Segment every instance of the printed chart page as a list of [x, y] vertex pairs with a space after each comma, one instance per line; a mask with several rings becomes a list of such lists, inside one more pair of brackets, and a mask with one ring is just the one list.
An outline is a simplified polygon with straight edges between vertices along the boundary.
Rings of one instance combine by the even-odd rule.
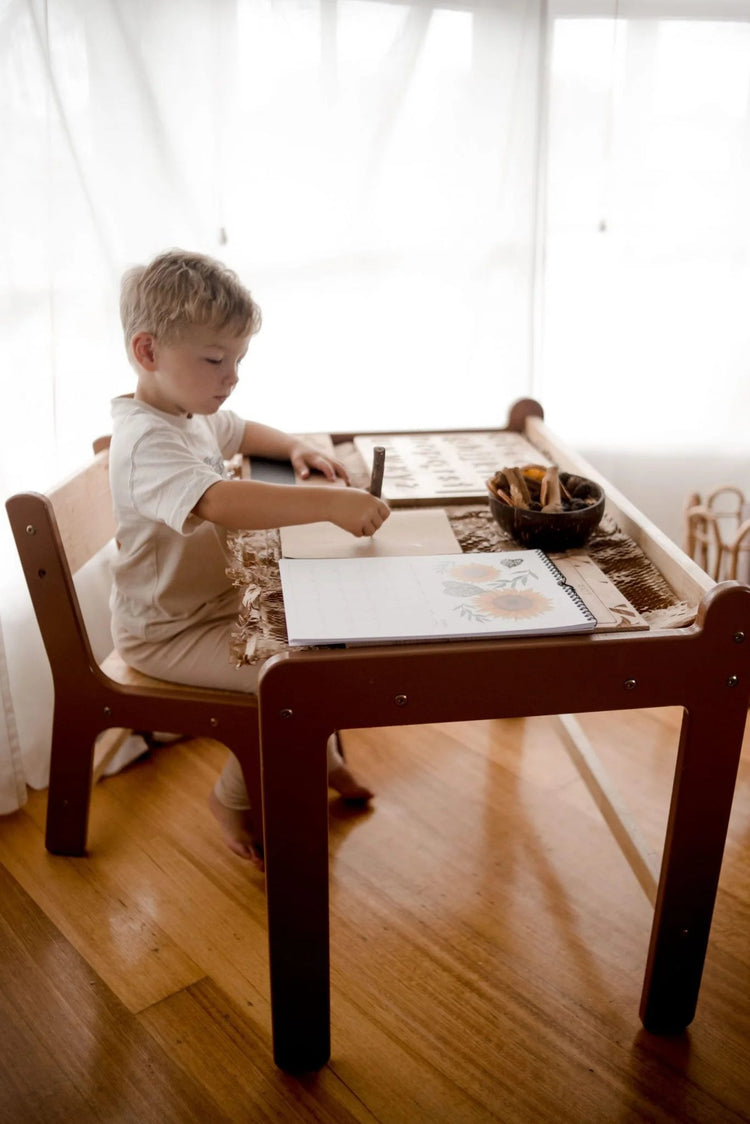
[[367, 466], [371, 463], [374, 447], [379, 446], [385, 449], [385, 470], [381, 495], [393, 506], [411, 507], [439, 502], [444, 504], [482, 501], [487, 499], [486, 480], [500, 468], [528, 463], [549, 464], [548, 459], [521, 434], [507, 431], [469, 431], [462, 433], [428, 433], [373, 436], [369, 435], [354, 436], [354, 444]]

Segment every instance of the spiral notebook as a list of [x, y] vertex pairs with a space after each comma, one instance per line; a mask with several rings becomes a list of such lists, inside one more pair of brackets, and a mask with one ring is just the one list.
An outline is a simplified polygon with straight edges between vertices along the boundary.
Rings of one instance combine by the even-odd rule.
[[395, 557], [332, 558], [281, 558], [280, 567], [289, 644], [295, 646], [376, 644], [397, 642], [530, 636], [557, 633], [594, 631], [596, 619], [554, 563], [540, 550], [524, 550], [513, 552]]

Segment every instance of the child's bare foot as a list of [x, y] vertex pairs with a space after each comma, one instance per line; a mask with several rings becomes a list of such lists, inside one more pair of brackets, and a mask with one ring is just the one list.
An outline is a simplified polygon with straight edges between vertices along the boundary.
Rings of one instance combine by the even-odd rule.
[[264, 871], [262, 848], [259, 843], [253, 839], [251, 809], [241, 810], [228, 808], [220, 802], [212, 789], [208, 801], [209, 807], [219, 825], [226, 843], [232, 852], [249, 861], [259, 870]]
[[341, 796], [344, 800], [363, 804], [373, 798], [373, 792], [363, 785], [355, 778], [346, 765], [342, 763], [329, 770], [328, 775], [328, 785]]
[[333, 733], [329, 739], [327, 749], [328, 785], [346, 801], [354, 803], [365, 803], [373, 798], [373, 792], [357, 780], [346, 765], [338, 733]]

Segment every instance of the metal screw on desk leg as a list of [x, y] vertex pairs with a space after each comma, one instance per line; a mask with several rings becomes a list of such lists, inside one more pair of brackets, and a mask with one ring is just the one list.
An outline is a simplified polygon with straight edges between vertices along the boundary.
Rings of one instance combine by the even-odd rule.
[[112, 713], [112, 709], [108, 706], [103, 707], [103, 712], [106, 717], [110, 717]]
[[290, 708], [283, 708], [279, 713], [280, 719], [290, 719], [293, 715], [293, 710]]
[[624, 689], [629, 690], [635, 689], [637, 685], [637, 681], [634, 679], [629, 679], [624, 682]]
[[727, 680], [726, 686], [731, 687], [736, 687], [739, 682], [739, 677], [736, 675], [731, 675]]
[[739, 631], [734, 634], [733, 639], [735, 643], [740, 643], [744, 642], [745, 636], [744, 632]]
[[408, 699], [406, 695], [397, 695], [394, 699], [395, 705], [402, 707], [407, 705]]
[[219, 720], [214, 717], [210, 717], [209, 722], [210, 726], [216, 728], [219, 724]]
[[32, 525], [28, 525], [25, 529], [26, 533], [29, 535], [34, 535], [36, 534], [36, 530], [34, 526]]

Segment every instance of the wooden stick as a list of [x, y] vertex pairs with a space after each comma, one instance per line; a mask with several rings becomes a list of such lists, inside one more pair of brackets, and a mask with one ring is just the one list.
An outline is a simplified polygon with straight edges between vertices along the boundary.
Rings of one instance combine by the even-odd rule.
[[616, 792], [599, 759], [576, 718], [569, 714], [559, 714], [557, 719], [562, 740], [572, 760], [607, 824], [615, 840], [652, 905], [655, 901], [659, 874], [658, 869], [628, 812], [621, 806]]
[[559, 475], [559, 470], [556, 465], [552, 465], [547, 471], [541, 483], [541, 493], [540, 498], [543, 511], [557, 511], [561, 510], [561, 493]]
[[385, 448], [381, 446], [375, 446], [373, 450], [373, 462], [369, 490], [372, 495], [377, 497], [381, 496], [384, 471], [385, 461]]
[[505, 467], [504, 472], [507, 480], [513, 506], [522, 507], [529, 507], [530, 499], [527, 486], [519, 469], [510, 467]]

